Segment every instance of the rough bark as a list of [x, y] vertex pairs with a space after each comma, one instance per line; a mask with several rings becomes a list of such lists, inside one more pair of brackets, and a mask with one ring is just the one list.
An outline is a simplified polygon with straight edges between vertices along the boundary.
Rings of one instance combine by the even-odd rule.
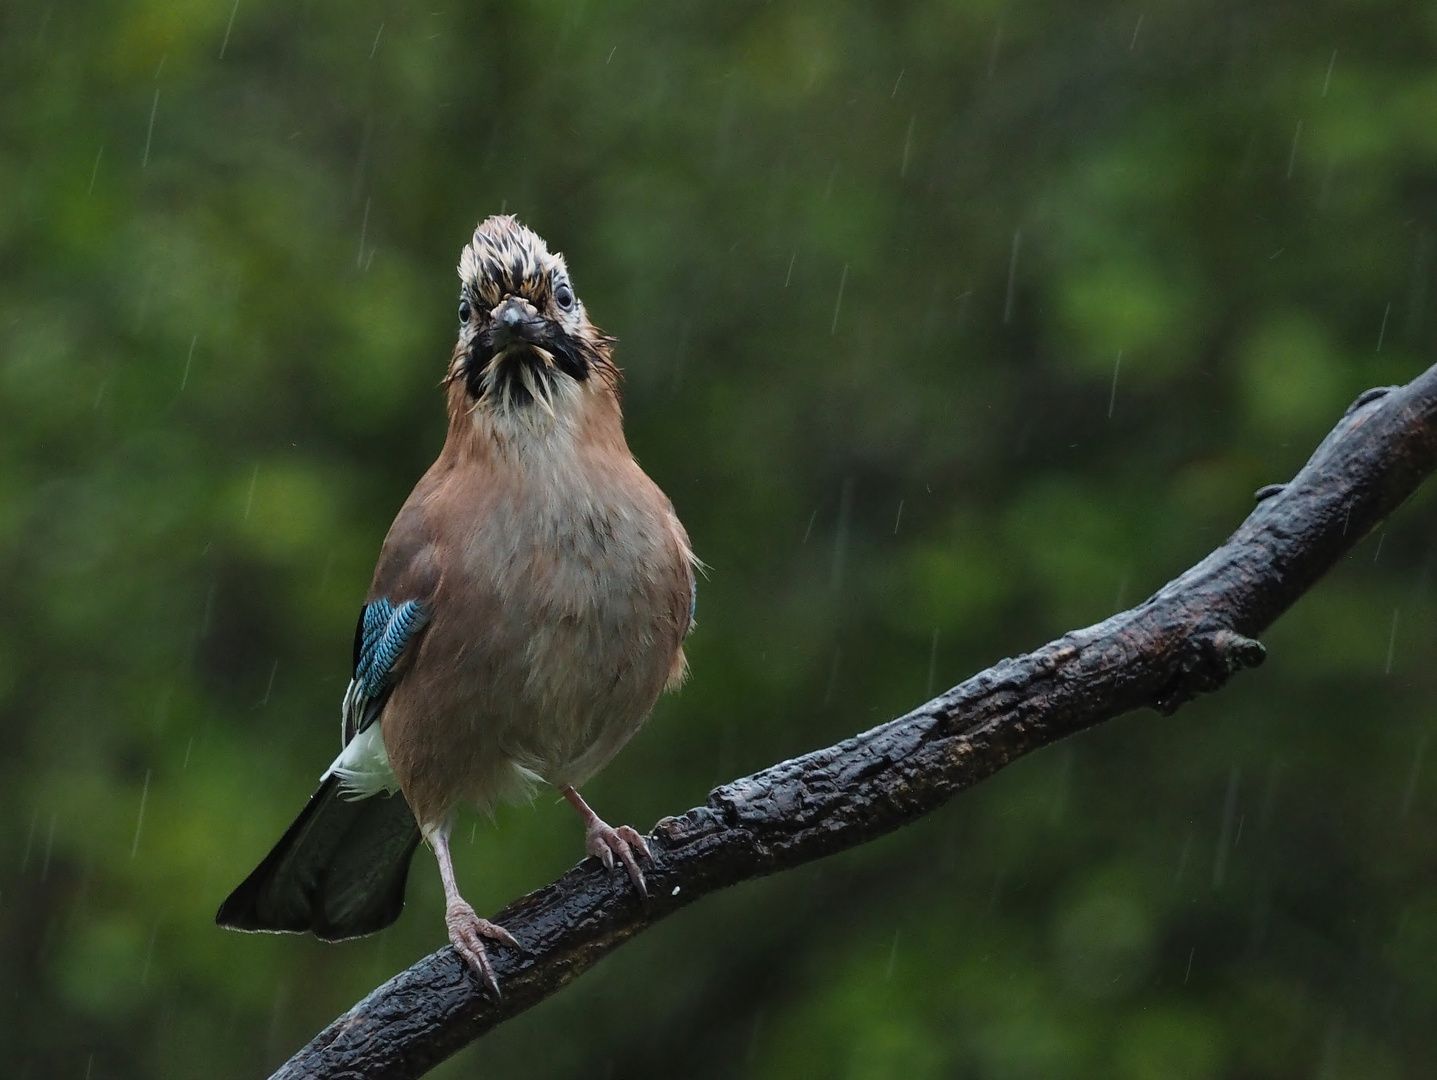
[[1262, 489], [1255, 510], [1218, 549], [1139, 605], [1015, 659], [1006, 659], [898, 719], [826, 748], [781, 763], [713, 790], [705, 804], [657, 823], [650, 841], [656, 859], [647, 872], [651, 899], [644, 905], [623, 876], [605, 874], [591, 858], [495, 916], [528, 950], [491, 949], [504, 999], [494, 1002], [448, 946], [390, 979], [329, 1026], [276, 1073], [274, 1078], [413, 1078], [506, 1019], [542, 1001], [648, 925], [716, 890], [863, 843], [929, 813], [958, 793], [1037, 748], [1140, 706], [1170, 713], [1198, 693], [1219, 689], [1240, 669], [1261, 664], [1265, 652], [1255, 638], [1437, 469], [1437, 369], [1436, 365], [1404, 387], [1366, 392], [1353, 404], [1290, 484]]

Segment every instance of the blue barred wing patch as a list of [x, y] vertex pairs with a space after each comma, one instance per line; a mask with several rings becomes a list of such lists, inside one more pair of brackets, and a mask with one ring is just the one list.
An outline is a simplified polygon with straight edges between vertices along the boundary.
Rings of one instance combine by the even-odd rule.
[[361, 613], [354, 641], [354, 672], [345, 696], [342, 711], [344, 744], [373, 723], [393, 687], [393, 668], [405, 649], [429, 622], [431, 613], [420, 601], [406, 601], [396, 606], [386, 599], [380, 598], [366, 605]]

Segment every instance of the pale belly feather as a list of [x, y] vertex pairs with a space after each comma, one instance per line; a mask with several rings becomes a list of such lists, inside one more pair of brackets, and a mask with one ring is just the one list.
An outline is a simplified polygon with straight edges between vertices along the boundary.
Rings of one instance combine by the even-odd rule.
[[384, 717], [386, 744], [395, 725], [402, 725], [408, 753], [390, 755], [401, 785], [423, 822], [465, 801], [484, 810], [528, 795], [536, 780], [577, 787], [605, 765], [639, 728], [667, 683], [682, 668], [681, 641], [687, 626], [690, 555], [663, 496], [634, 465], [633, 476], [600, 477], [558, 473], [496, 493], [480, 516], [464, 550], [463, 596], [445, 582], [413, 671], [397, 688]]

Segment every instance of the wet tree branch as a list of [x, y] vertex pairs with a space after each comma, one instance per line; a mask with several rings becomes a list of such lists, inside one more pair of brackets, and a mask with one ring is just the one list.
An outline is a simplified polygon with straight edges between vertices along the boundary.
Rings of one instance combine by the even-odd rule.
[[444, 948], [390, 979], [330, 1025], [275, 1074], [274, 1078], [414, 1078], [502, 1022], [553, 994], [629, 938], [676, 910], [718, 889], [848, 849], [913, 821], [1038, 747], [1145, 705], [1168, 714], [1198, 693], [1219, 689], [1240, 669], [1261, 664], [1265, 652], [1255, 638], [1437, 469], [1437, 365], [1404, 387], [1369, 391], [1358, 399], [1288, 485], [1262, 490], [1257, 507], [1224, 544], [1138, 606], [994, 666], [886, 725], [714, 789], [704, 805], [657, 823], [651, 841], [656, 861], [648, 871], [651, 900], [643, 906], [623, 875], [609, 876], [590, 858], [551, 884], [516, 901], [496, 917], [529, 951], [491, 950], [504, 998], [493, 1002], [451, 948]]

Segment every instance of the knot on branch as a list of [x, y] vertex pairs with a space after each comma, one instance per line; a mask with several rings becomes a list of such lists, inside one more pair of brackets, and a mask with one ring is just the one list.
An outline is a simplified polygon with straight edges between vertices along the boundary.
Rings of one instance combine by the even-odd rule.
[[1349, 416], [1370, 402], [1383, 398], [1392, 392], [1402, 388], [1398, 386], [1381, 386], [1367, 389], [1360, 394], [1348, 407], [1344, 414], [1344, 418]]
[[1258, 641], [1227, 628], [1189, 636], [1181, 646], [1178, 670], [1172, 679], [1155, 698], [1154, 707], [1164, 715], [1171, 715], [1181, 706], [1201, 693], [1211, 692], [1221, 688], [1241, 669], [1260, 666], [1266, 655], [1265, 647]]

